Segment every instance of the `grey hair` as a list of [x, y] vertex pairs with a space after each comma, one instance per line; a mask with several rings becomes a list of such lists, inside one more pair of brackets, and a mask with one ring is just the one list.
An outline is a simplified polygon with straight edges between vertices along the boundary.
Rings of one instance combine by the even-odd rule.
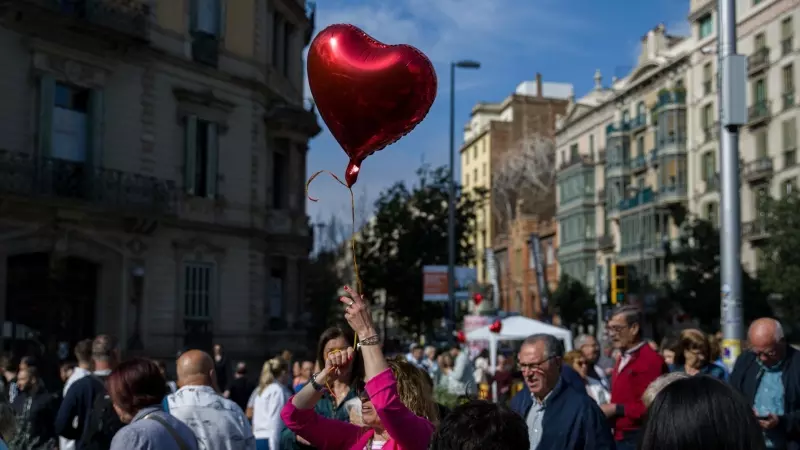
[[0, 434], [5, 442], [8, 443], [12, 441], [17, 432], [16, 414], [12, 407], [6, 402], [0, 402]]
[[588, 345], [590, 339], [595, 339], [594, 336], [586, 334], [580, 334], [574, 341], [574, 347], [576, 350], [580, 350], [583, 346]]
[[659, 393], [666, 387], [676, 381], [691, 377], [684, 372], [671, 372], [660, 376], [648, 385], [642, 396], [642, 401], [645, 407], [649, 408]]
[[622, 315], [628, 325], [638, 324], [641, 326], [643, 323], [643, 315], [642, 311], [639, 307], [631, 305], [621, 305], [613, 310], [610, 317]]
[[541, 342], [545, 344], [546, 357], [554, 357], [563, 358], [564, 354], [564, 346], [561, 340], [550, 334], [541, 333], [539, 334], [535, 334], [528, 337], [523, 341], [522, 346], [532, 345]]

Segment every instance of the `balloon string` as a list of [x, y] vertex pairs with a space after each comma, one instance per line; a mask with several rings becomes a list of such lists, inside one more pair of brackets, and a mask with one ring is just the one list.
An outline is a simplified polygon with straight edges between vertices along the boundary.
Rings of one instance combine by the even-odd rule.
[[[351, 187], [345, 183], [335, 174], [327, 170], [320, 170], [311, 175], [306, 184], [305, 192], [306, 191], [307, 198], [313, 202], [317, 202], [319, 200], [310, 196], [309, 189], [311, 182], [318, 176], [323, 173], [327, 173], [337, 181], [338, 183], [347, 188], [350, 194], [351, 205], [352, 236], [351, 234], [350, 244], [353, 262], [354, 273], [356, 281], [356, 287], [357, 293], [360, 297], [362, 295], [363, 287], [359, 272], [359, 267], [356, 254], [356, 226], [354, 193]], [[353, 348], [356, 349], [358, 344], [358, 336], [356, 333], [354, 336]], [[328, 388], [335, 397], [335, 395], [328, 385]]]

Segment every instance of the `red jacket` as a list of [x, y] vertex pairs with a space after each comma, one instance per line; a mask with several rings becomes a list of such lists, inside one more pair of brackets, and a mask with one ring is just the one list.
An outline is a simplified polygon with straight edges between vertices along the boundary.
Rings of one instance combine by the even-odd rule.
[[656, 378], [669, 371], [662, 357], [645, 343], [639, 349], [632, 353], [630, 359], [620, 373], [619, 368], [622, 357], [615, 365], [612, 377], [611, 404], [622, 405], [623, 415], [616, 417], [613, 424], [616, 440], [623, 440], [624, 433], [639, 429], [646, 412], [642, 399], [643, 394], [646, 389]]

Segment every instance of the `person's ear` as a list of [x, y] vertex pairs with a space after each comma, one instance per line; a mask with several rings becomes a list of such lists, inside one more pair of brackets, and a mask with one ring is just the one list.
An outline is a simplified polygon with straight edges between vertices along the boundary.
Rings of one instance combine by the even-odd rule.
[[640, 335], [641, 328], [640, 327], [639, 323], [632, 323], [630, 327], [632, 334], [636, 335]]

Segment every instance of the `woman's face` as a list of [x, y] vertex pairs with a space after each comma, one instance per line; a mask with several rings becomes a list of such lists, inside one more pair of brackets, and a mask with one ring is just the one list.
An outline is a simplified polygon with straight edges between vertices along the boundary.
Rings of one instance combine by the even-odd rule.
[[364, 425], [371, 428], [375, 428], [380, 426], [381, 422], [368, 395], [365, 390], [359, 393], [359, 397], [362, 403], [361, 409], [362, 421]]
[[[335, 350], [343, 351], [346, 350], [351, 343], [348, 343], [344, 337], [340, 337], [338, 338], [329, 340], [324, 347], [323, 354], [323, 358], [327, 358], [328, 354]], [[352, 372], [352, 363], [345, 368], [341, 372], [340, 380], [349, 380], [350, 376]]]
[[662, 356], [664, 359], [667, 365], [672, 365], [674, 362], [675, 353], [671, 350], [663, 350], [662, 352]]
[[587, 376], [587, 362], [585, 358], [581, 357], [574, 361], [573, 365], [573, 369], [575, 369], [581, 377], [585, 379]]
[[702, 350], [696, 347], [688, 347], [684, 352], [684, 357], [686, 362], [686, 366], [698, 369], [704, 365], [706, 360], [706, 357]]

